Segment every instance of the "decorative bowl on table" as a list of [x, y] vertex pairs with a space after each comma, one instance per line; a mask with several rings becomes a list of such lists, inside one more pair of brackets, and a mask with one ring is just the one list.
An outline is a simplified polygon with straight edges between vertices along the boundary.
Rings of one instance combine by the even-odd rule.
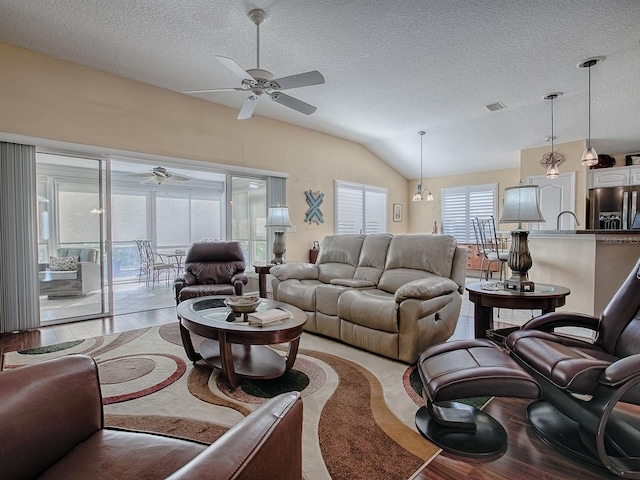
[[232, 296], [225, 299], [224, 302], [231, 310], [237, 313], [250, 313], [256, 310], [257, 306], [260, 304], [261, 298], [254, 296]]

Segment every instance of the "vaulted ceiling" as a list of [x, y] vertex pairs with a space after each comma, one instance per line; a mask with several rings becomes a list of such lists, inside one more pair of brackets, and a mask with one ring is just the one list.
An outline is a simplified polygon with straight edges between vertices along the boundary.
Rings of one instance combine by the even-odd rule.
[[[381, 1], [189, 0], [55, 0], [0, 0], [0, 41], [180, 92], [190, 90], [240, 86], [240, 79], [214, 58], [217, 54], [231, 58], [246, 70], [256, 67], [256, 27], [246, 15], [253, 8], [263, 8], [269, 16], [261, 28], [261, 67], [281, 77], [317, 69], [325, 76], [325, 84], [288, 90], [287, 94], [318, 107], [314, 114], [307, 116], [262, 97], [254, 113], [359, 142], [410, 180], [420, 177], [420, 130], [424, 130], [424, 177], [518, 167], [520, 150], [545, 145], [545, 137], [551, 134], [550, 103], [541, 98], [552, 91], [565, 93], [554, 102], [556, 143], [587, 138], [588, 72], [576, 66], [587, 58], [604, 55], [605, 61], [592, 68], [592, 143], [599, 153], [618, 154], [640, 150], [640, 3], [636, 0], [392, 0]], [[197, 95], [206, 100], [240, 109], [248, 93], [229, 91]], [[507, 109], [491, 112], [484, 106], [501, 101]]]

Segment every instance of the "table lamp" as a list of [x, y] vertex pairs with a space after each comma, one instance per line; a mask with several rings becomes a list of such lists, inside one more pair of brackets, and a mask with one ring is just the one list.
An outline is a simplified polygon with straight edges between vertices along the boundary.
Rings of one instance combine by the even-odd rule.
[[528, 246], [528, 238], [529, 230], [522, 230], [522, 223], [545, 222], [539, 206], [539, 192], [538, 185], [521, 185], [505, 188], [503, 210], [499, 223], [517, 223], [519, 227], [511, 232], [512, 240], [507, 263], [512, 272], [511, 278], [507, 279], [504, 284], [505, 289], [528, 292], [534, 291], [534, 282], [528, 280], [528, 271], [532, 265], [532, 260]]
[[294, 226], [291, 223], [289, 215], [288, 207], [284, 206], [274, 206], [269, 208], [265, 227], [276, 227], [273, 249], [274, 258], [271, 263], [276, 264], [283, 264], [284, 262], [283, 256], [286, 251], [286, 248], [284, 238], [285, 228]]

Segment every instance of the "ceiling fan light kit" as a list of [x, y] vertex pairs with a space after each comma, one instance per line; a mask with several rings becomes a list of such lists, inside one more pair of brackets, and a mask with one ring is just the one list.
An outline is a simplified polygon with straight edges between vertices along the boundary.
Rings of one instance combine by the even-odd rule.
[[269, 71], [260, 68], [260, 26], [267, 20], [267, 12], [261, 9], [254, 9], [248, 12], [248, 17], [256, 26], [256, 69], [245, 70], [236, 62], [228, 57], [220, 56], [215, 56], [216, 59], [241, 79], [241, 87], [198, 90], [193, 90], [182, 92], [188, 94], [205, 93], [227, 91], [237, 91], [250, 93], [243, 105], [237, 118], [241, 120], [251, 118], [257, 105], [258, 98], [265, 94], [277, 103], [309, 116], [316, 111], [317, 107], [281, 92], [284, 90], [316, 85], [326, 83], [323, 75], [316, 70], [284, 77], [277, 78]]
[[581, 160], [581, 166], [589, 167], [598, 164], [598, 156], [596, 151], [591, 145], [591, 68], [604, 60], [604, 57], [593, 57], [584, 61], [577, 66], [580, 68], [588, 68], [588, 136], [587, 147], [583, 153]]

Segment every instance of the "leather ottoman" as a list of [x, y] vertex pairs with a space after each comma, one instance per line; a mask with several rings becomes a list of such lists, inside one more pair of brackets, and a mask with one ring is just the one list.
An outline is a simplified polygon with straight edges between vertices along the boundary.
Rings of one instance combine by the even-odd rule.
[[474, 407], [452, 400], [486, 396], [500, 396], [526, 398], [537, 398], [540, 394], [539, 386], [531, 376], [523, 370], [501, 349], [494, 343], [486, 339], [473, 339], [442, 343], [426, 349], [419, 355], [417, 366], [423, 385], [423, 395], [426, 405], [416, 412], [416, 426], [423, 436], [446, 451], [464, 456], [485, 457], [503, 452], [507, 446], [507, 432], [494, 418]]

